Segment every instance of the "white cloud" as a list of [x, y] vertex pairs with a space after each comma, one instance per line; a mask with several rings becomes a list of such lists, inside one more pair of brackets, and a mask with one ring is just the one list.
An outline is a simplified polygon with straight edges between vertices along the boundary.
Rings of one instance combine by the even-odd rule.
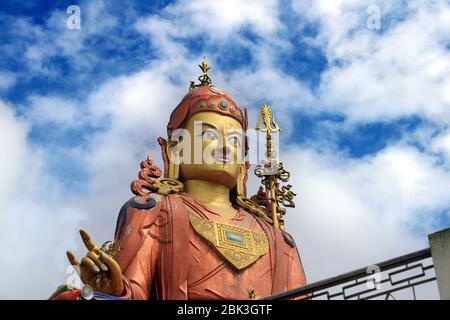
[[16, 122], [12, 110], [4, 102], [0, 101], [0, 126], [2, 129], [2, 133], [0, 136], [0, 144], [4, 151], [0, 153], [0, 169], [2, 182], [0, 186], [0, 197], [2, 197], [2, 204], [6, 200], [10, 192], [18, 188], [14, 185], [20, 180], [23, 169], [16, 165], [19, 163], [23, 163], [27, 156], [27, 152], [23, 145], [25, 143], [27, 126], [22, 123]]
[[447, 163], [450, 163], [450, 133], [448, 130], [438, 136], [432, 141], [431, 148], [434, 152], [437, 152], [443, 154]]
[[56, 77], [61, 75], [55, 68], [50, 61], [54, 57], [66, 57], [73, 68], [80, 70], [86, 70], [97, 64], [100, 58], [89, 47], [86, 42], [92, 41], [93, 38], [104, 33], [110, 32], [119, 26], [119, 23], [114, 15], [110, 13], [110, 7], [104, 0], [99, 1], [86, 1], [80, 4], [81, 24], [81, 29], [77, 29], [71, 30], [67, 28], [66, 20], [70, 17], [66, 12], [67, 7], [62, 7], [53, 11], [43, 25], [34, 24], [31, 19], [24, 17], [20, 17], [11, 22], [13, 31], [10, 34], [16, 38], [19, 44], [12, 49], [11, 55], [25, 56], [23, 63], [27, 66], [27, 72], [24, 76], [33, 76]]
[[28, 98], [30, 106], [26, 113], [26, 116], [31, 123], [40, 125], [43, 124], [53, 123], [69, 128], [80, 124], [84, 121], [83, 117], [83, 113], [79, 104], [74, 101], [71, 101], [64, 97], [54, 97], [32, 96]]
[[[278, 10], [279, 3], [272, 1], [217, 1], [213, 3], [206, 1], [181, 1], [166, 7], [160, 14], [141, 19], [136, 23], [136, 30], [148, 36], [153, 46], [165, 58], [153, 63], [152, 68], [169, 74], [178, 81], [186, 83], [197, 78], [196, 63], [200, 57], [191, 55], [185, 43], [179, 39], [194, 39], [201, 36], [206, 38], [203, 53], [212, 67], [209, 73], [214, 84], [224, 89], [241, 107], [249, 109], [250, 123], [256, 122], [258, 109], [264, 100], [280, 110], [279, 120], [285, 123], [284, 130], [288, 135], [292, 129], [292, 120], [286, 110], [304, 109], [311, 112], [317, 101], [307, 85], [282, 71], [275, 58], [280, 50], [292, 50], [292, 45], [279, 36], [287, 27], [281, 23]], [[222, 71], [218, 62], [223, 54], [219, 48], [233, 43], [249, 50], [253, 59], [247, 65], [237, 67], [233, 70]], [[263, 39], [260, 43], [249, 41], [242, 33], [247, 27]], [[162, 63], [165, 67], [156, 67], [157, 63]]]
[[450, 195], [446, 191], [450, 186], [450, 172], [442, 167], [436, 166], [434, 156], [422, 154], [416, 149], [400, 144], [388, 148], [375, 155], [360, 159], [352, 159], [332, 153], [309, 149], [292, 148], [281, 154], [292, 174], [291, 183], [299, 194], [296, 203], [297, 207], [288, 211], [287, 218], [288, 231], [294, 235], [298, 243], [309, 281], [316, 281], [427, 247], [426, 234], [435, 231], [439, 226], [439, 214], [450, 207]]
[[[251, 51], [252, 57], [262, 65], [266, 62], [274, 63], [274, 50], [293, 48], [291, 44], [278, 35], [288, 28], [280, 21], [279, 12], [279, 3], [271, 0], [265, 1], [249, 1], [235, 0], [229, 1], [223, 0], [212, 2], [204, 0], [196, 1], [186, 1], [182, 0], [168, 6], [159, 13], [138, 20], [135, 26], [138, 32], [148, 35], [154, 49], [169, 60], [176, 61], [181, 57], [187, 57], [191, 61], [198, 61], [198, 56], [189, 56], [189, 44], [183, 41], [203, 41], [201, 48], [201, 54], [206, 56], [209, 61], [214, 63], [217, 56], [219, 58], [225, 54], [234, 54], [234, 52], [225, 52], [221, 49], [231, 44], [244, 47]], [[246, 38], [245, 31], [250, 31], [252, 35], [262, 38], [262, 43], [257, 44]]]
[[[450, 40], [448, 31], [450, 27], [450, 8], [446, 2], [440, 1], [433, 5], [426, 3], [407, 3], [406, 7], [390, 1], [365, 2], [345, 1], [333, 2], [333, 7], [324, 1], [305, 2], [295, 1], [294, 7], [301, 17], [319, 24], [319, 33], [315, 39], [316, 43], [324, 48], [328, 60], [331, 66], [322, 76], [319, 93], [319, 99], [329, 111], [341, 112], [354, 121], [384, 121], [405, 116], [416, 115], [424, 116], [437, 121], [449, 121], [450, 60], [447, 45]], [[366, 7], [376, 3], [381, 7], [382, 31], [366, 29]], [[400, 17], [407, 18], [395, 21]]]
[[75, 246], [75, 235], [67, 234], [66, 230], [72, 229], [80, 223], [85, 217], [84, 213], [76, 208], [66, 206], [62, 197], [64, 190], [53, 180], [46, 173], [43, 168], [44, 156], [41, 152], [30, 147], [26, 140], [29, 125], [17, 119], [12, 112], [11, 107], [0, 101], [0, 127], [2, 131], [0, 138], [0, 144], [2, 148], [0, 155], [0, 201], [2, 208], [0, 215], [0, 241], [2, 245], [2, 267], [4, 268], [0, 274], [0, 282], [3, 289], [0, 293], [0, 298], [33, 298], [38, 299], [47, 297], [50, 292], [50, 288], [55, 286], [61, 281], [61, 277], [56, 275], [65, 273], [66, 265], [64, 254], [61, 247]]
[[[187, 91], [188, 81], [196, 78], [198, 58], [177, 37], [188, 38], [203, 33], [208, 41], [241, 41], [255, 55], [256, 63], [225, 74], [215, 62], [221, 52], [205, 52], [213, 67], [213, 80], [243, 106], [258, 107], [263, 97], [280, 109], [277, 115], [292, 131], [292, 111], [297, 108], [312, 112], [321, 111], [320, 102], [335, 111], [343, 112], [356, 122], [418, 114], [445, 119], [444, 104], [449, 95], [440, 95], [447, 81], [448, 58], [436, 38], [427, 38], [440, 33], [445, 25], [444, 10], [437, 15], [436, 25], [427, 25], [433, 15], [428, 9], [420, 7], [410, 17], [419, 19], [418, 27], [406, 21], [399, 22], [383, 35], [358, 30], [349, 38], [349, 34], [363, 19], [355, 8], [365, 9], [363, 5], [345, 1], [306, 3], [301, 14], [307, 19], [321, 23], [315, 45], [323, 46], [329, 60], [345, 59], [341, 67], [333, 66], [322, 78], [318, 100], [303, 83], [281, 72], [273, 58], [274, 50], [290, 48], [276, 34], [284, 25], [279, 19], [276, 3], [255, 1], [191, 2], [183, 1], [167, 7], [160, 14], [138, 21], [136, 29], [147, 35], [161, 55], [138, 72], [97, 83], [85, 100], [78, 101], [62, 96], [28, 97], [31, 105], [22, 121], [13, 115], [11, 106], [0, 105], [0, 141], [4, 151], [0, 156], [0, 203], [7, 205], [1, 215], [0, 242], [8, 245], [4, 255], [16, 269], [1, 272], [2, 287], [12, 288], [7, 292], [0, 292], [7, 297], [45, 297], [68, 276], [64, 273], [67, 263], [64, 251], [72, 248], [79, 257], [85, 253], [77, 233], [78, 227], [87, 227], [97, 244], [111, 239], [119, 207], [130, 197], [129, 182], [137, 177], [140, 161], [150, 152], [161, 165], [159, 147], [154, 138], [166, 135], [165, 127], [171, 111]], [[421, 152], [403, 142], [391, 145], [377, 154], [361, 159], [351, 159], [336, 150], [331, 143], [301, 150], [292, 144], [287, 145], [288, 151], [282, 154], [287, 168], [292, 172], [292, 183], [299, 194], [297, 208], [288, 213], [288, 228], [298, 241], [309, 281], [317, 280], [427, 246], [424, 233], [434, 230], [438, 212], [449, 207], [450, 200], [447, 196], [449, 173], [432, 152]], [[55, 123], [66, 129], [84, 123], [105, 128], [88, 136], [88, 145], [72, 149], [62, 147], [71, 157], [61, 160], [81, 164], [88, 170], [89, 180], [86, 184], [86, 193], [74, 194], [64, 189], [65, 180], [57, 182], [43, 167], [51, 150], [31, 148], [26, 139], [30, 125]], [[58, 51], [51, 46], [48, 52], [41, 45], [53, 34], [32, 25], [30, 30], [42, 40], [36, 48], [29, 47], [28, 56], [38, 69], [45, 67], [44, 60]], [[76, 58], [82, 43], [82, 36], [65, 32], [53, 44], [62, 54]], [[98, 25], [82, 25], [82, 31], [94, 34], [116, 26], [118, 22], [112, 16]], [[248, 27], [266, 40], [261, 43], [247, 42], [238, 32]], [[435, 152], [447, 152], [447, 139], [443, 136], [435, 139], [427, 138]], [[16, 284], [25, 278], [34, 284], [32, 290]], [[108, 8], [99, 6], [92, 9], [92, 17]], [[252, 178], [249, 193], [256, 192], [257, 180]], [[410, 32], [417, 34], [417, 44], [410, 41]], [[251, 124], [256, 122], [256, 110], [251, 110]], [[61, 17], [51, 16], [52, 24], [56, 25]], [[93, 63], [88, 59], [77, 63]], [[394, 50], [403, 42], [405, 47]]]
[[191, 37], [196, 34], [206, 34], [211, 38], [217, 40], [223, 40], [243, 28], [248, 27], [260, 35], [268, 35], [277, 31], [281, 26], [278, 17], [278, 6], [277, 2], [272, 0], [264, 1], [253, 0], [249, 1], [235, 0], [209, 1], [205, 0], [195, 1], [184, 1], [184, 0], [168, 6], [160, 14], [168, 20], [162, 20], [156, 16], [152, 16], [138, 24], [139, 28], [150, 31], [156, 27], [163, 27], [164, 31], [173, 37], [185, 37], [188, 35]]

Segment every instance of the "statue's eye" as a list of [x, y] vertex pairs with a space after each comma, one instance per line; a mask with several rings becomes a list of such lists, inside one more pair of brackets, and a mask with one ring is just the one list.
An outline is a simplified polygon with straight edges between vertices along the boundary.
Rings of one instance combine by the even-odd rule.
[[203, 132], [202, 137], [205, 140], [217, 140], [218, 138], [217, 133], [212, 130], [207, 130]]
[[241, 146], [241, 142], [239, 137], [235, 136], [232, 136], [228, 138], [228, 143], [236, 147], [240, 147]]

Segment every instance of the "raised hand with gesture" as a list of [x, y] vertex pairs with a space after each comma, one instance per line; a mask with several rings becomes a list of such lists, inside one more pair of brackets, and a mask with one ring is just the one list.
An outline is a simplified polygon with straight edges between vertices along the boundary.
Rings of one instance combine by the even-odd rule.
[[82, 229], [80, 231], [81, 237], [88, 251], [85, 257], [82, 258], [80, 263], [71, 251], [67, 251], [67, 256], [71, 264], [78, 273], [83, 283], [91, 286], [95, 291], [110, 295], [119, 296], [123, 293], [124, 286], [123, 288], [122, 272], [120, 266], [113, 258], [113, 257], [106, 253], [103, 247], [100, 249], [94, 244], [86, 230]]

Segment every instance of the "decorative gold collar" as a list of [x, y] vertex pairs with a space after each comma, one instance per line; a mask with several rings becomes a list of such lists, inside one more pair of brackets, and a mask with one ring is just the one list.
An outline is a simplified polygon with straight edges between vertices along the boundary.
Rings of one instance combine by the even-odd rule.
[[257, 233], [250, 230], [233, 225], [220, 223], [214, 221], [203, 219], [189, 212], [189, 219], [192, 226], [196, 232], [216, 249], [222, 257], [240, 271], [255, 262], [258, 258], [266, 254], [269, 248], [268, 239], [266, 233]]

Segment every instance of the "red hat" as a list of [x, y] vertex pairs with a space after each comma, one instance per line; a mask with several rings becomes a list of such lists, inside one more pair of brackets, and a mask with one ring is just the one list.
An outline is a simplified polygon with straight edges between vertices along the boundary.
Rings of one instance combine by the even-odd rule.
[[199, 112], [215, 112], [235, 118], [242, 126], [245, 132], [247, 128], [247, 116], [246, 109], [244, 109], [244, 114], [242, 111], [230, 97], [226, 95], [224, 91], [212, 85], [200, 85], [191, 88], [189, 92], [185, 96], [172, 113], [167, 128], [168, 135], [169, 139], [174, 130], [182, 127], [185, 121], [193, 115]]
[[[189, 91], [178, 105], [172, 112], [167, 128], [168, 138], [170, 139], [172, 132], [176, 129], [183, 127], [185, 121], [198, 112], [215, 112], [235, 118], [242, 126], [244, 133], [247, 131], [248, 123], [247, 110], [242, 111], [230, 97], [222, 90], [211, 84], [211, 80], [207, 73], [209, 69], [208, 65], [205, 58], [199, 66], [204, 73], [199, 78], [200, 84], [196, 86], [192, 80]], [[247, 137], [245, 137], [245, 154], [248, 150]]]

